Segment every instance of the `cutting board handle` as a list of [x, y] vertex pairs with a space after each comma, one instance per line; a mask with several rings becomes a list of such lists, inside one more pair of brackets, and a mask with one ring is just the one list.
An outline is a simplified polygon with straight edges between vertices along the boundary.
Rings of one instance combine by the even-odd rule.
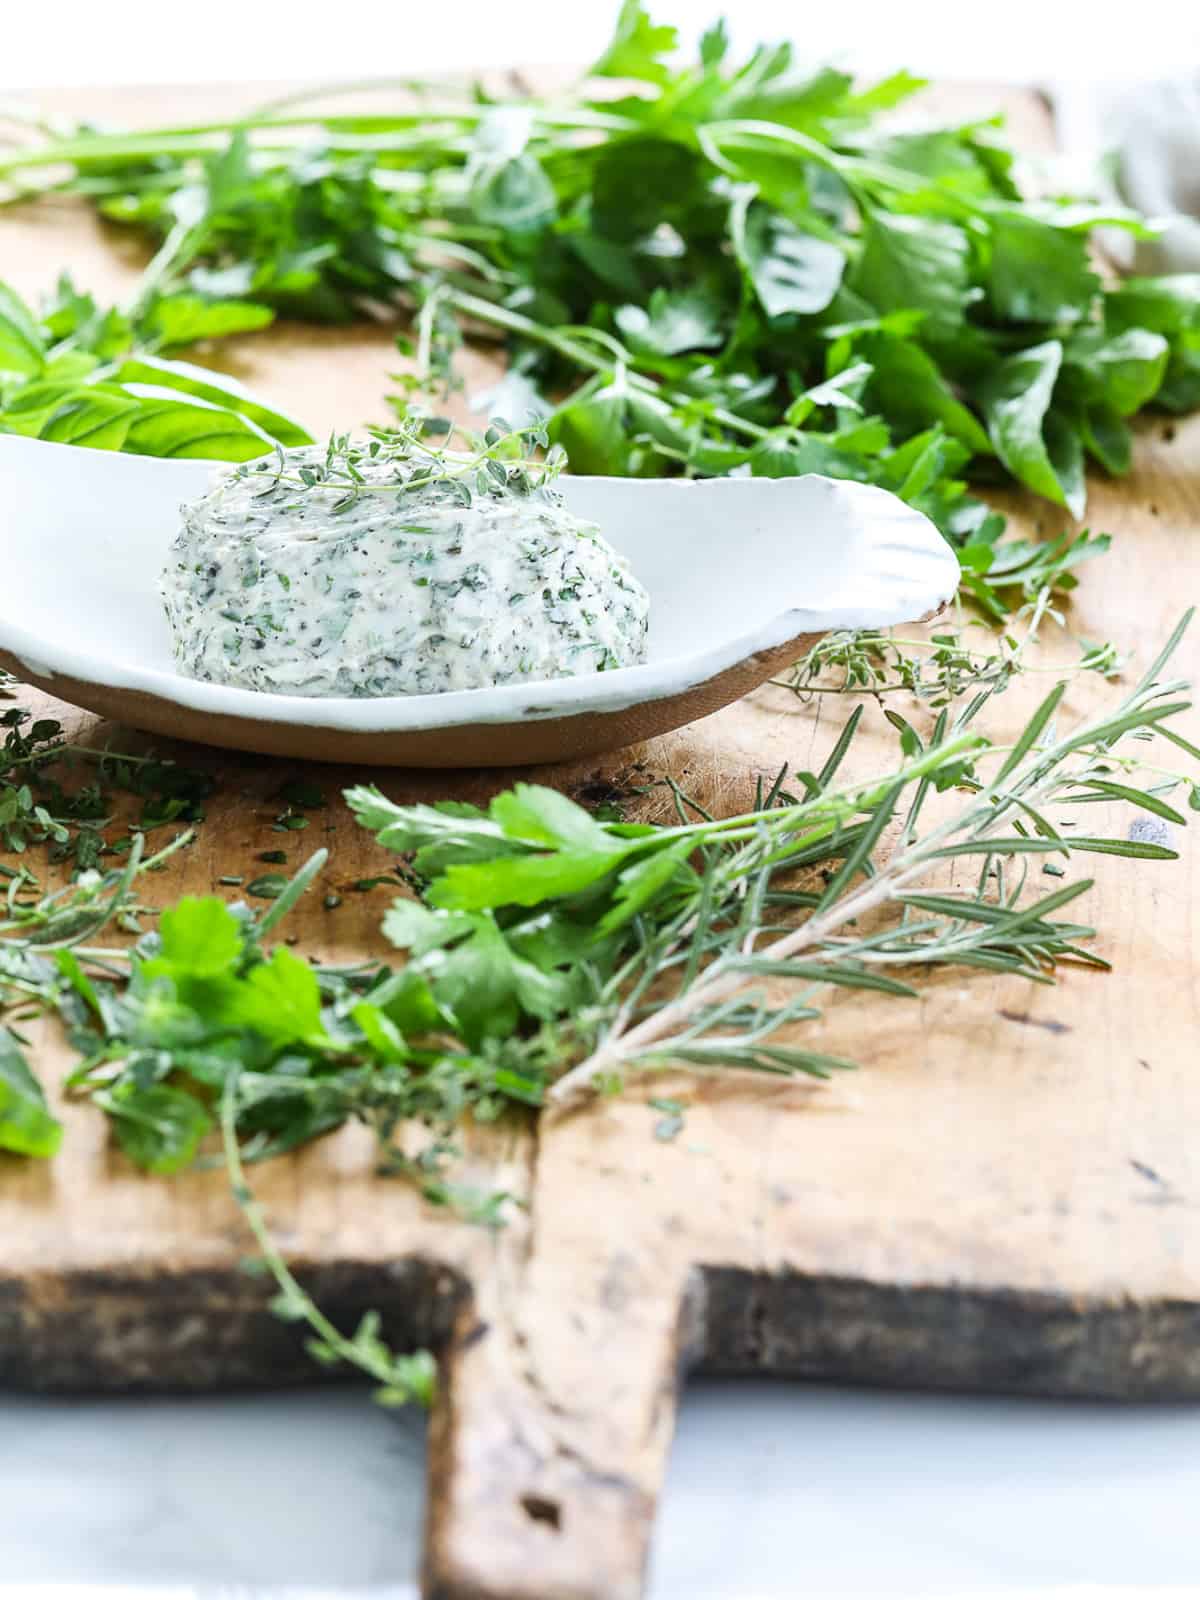
[[532, 1220], [530, 1253], [517, 1261], [512, 1238], [498, 1237], [498, 1267], [461, 1311], [443, 1361], [442, 1379], [431, 1425], [424, 1592], [428, 1600], [634, 1600], [641, 1595], [655, 1507], [673, 1430], [680, 1373], [686, 1358], [692, 1301], [686, 1285], [648, 1247], [617, 1240], [598, 1262], [594, 1235], [585, 1251], [562, 1214], [547, 1221]]

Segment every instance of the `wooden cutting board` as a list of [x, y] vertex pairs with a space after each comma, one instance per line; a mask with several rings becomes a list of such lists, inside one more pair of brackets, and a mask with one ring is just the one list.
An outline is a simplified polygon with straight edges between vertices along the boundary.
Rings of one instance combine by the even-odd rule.
[[[942, 973], [909, 1005], [845, 993], [818, 1027], [819, 1047], [858, 1057], [864, 1070], [829, 1090], [731, 1079], [673, 1085], [690, 1104], [683, 1133], [661, 1142], [645, 1084], [574, 1114], [470, 1134], [466, 1176], [516, 1197], [506, 1228], [483, 1232], [431, 1210], [401, 1183], [373, 1176], [371, 1141], [353, 1128], [254, 1173], [258, 1194], [304, 1283], [340, 1319], [378, 1306], [392, 1340], [437, 1342], [444, 1370], [431, 1436], [426, 1586], [437, 1600], [616, 1600], [638, 1595], [681, 1373], [692, 1367], [910, 1385], [1118, 1397], [1200, 1397], [1200, 985], [1191, 950], [1200, 925], [1200, 852], [1182, 835], [1180, 863], [1160, 865], [1097, 857], [1087, 911], [1116, 972], [1071, 971], [1055, 990], [981, 973]], [[0, 1158], [0, 1382], [37, 1388], [203, 1388], [317, 1377], [294, 1332], [267, 1313], [265, 1287], [239, 1269], [250, 1245], [218, 1171], [159, 1181], [136, 1173], [110, 1146], [99, 1114], [65, 1105], [66, 1142], [51, 1165]], [[1200, 589], [1200, 422], [1145, 430], [1130, 480], [1093, 486], [1092, 526], [1114, 534], [1114, 552], [1086, 569], [1070, 621], [1079, 634], [1118, 641], [1135, 675]], [[222, 873], [253, 873], [256, 853], [288, 844], [293, 867], [318, 843], [332, 850], [324, 890], [385, 870], [389, 862], [336, 799], [343, 784], [373, 776], [394, 799], [487, 798], [514, 773], [408, 774], [311, 769], [331, 801], [300, 841], [272, 832], [273, 795], [295, 766], [179, 748], [186, 763], [210, 762], [222, 780], [197, 843], [148, 887], [155, 901], [215, 891]], [[670, 772], [714, 810], [744, 807], [759, 774], [820, 764], [850, 709], [844, 697], [805, 704], [770, 687], [683, 731], [596, 762], [541, 771], [539, 779], [585, 797]], [[377, 416], [394, 352], [387, 332], [280, 329], [219, 354], [265, 395], [323, 429]], [[26, 292], [45, 287], [67, 260], [81, 283], [117, 293], [129, 259], [71, 206], [0, 217], [1, 273]], [[383, 954], [376, 931], [387, 893], [376, 889], [326, 912], [318, 890], [291, 919], [302, 949], [327, 960]], [[1049, 680], [1037, 676], [995, 704], [989, 732], [1014, 730]], [[1075, 677], [1062, 714], [1080, 717], [1115, 687]], [[128, 746], [133, 735], [55, 707], [82, 738]], [[39, 1070], [53, 1084], [69, 1056], [49, 1025], [39, 1035]], [[856, 755], [861, 769], [891, 757], [893, 742], [874, 707], [875, 730]], [[123, 121], [183, 113], [147, 98], [108, 109]], [[1032, 139], [1045, 131], [1031, 96], [1014, 107]], [[1181, 671], [1200, 668], [1200, 635], [1184, 650]], [[1114, 810], [1104, 826], [1125, 831], [1131, 815]], [[1022, 523], [1046, 513], [1014, 499]], [[661, 790], [636, 803], [653, 816]], [[995, 93], [964, 108], [992, 110]]]

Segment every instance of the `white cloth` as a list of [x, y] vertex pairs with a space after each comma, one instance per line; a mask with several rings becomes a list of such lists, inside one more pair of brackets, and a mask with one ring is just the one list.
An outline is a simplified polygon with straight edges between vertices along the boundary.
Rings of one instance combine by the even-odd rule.
[[1061, 85], [1053, 94], [1062, 148], [1077, 162], [1088, 157], [1100, 161], [1104, 198], [1137, 209], [1160, 227], [1155, 239], [1139, 239], [1114, 229], [1105, 230], [1105, 249], [1122, 270], [1151, 275], [1200, 271], [1200, 67], [1185, 76], [1155, 82]]

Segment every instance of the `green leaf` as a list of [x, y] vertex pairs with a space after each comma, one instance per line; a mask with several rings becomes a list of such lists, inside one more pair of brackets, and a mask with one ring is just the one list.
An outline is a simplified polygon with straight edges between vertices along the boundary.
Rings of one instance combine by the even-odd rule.
[[[1158, 796], [1124, 785], [1091, 777], [1087, 782], [1087, 788], [1090, 792], [1125, 801], [1173, 823], [1185, 826], [1186, 820], [1183, 815]], [[1080, 796], [1066, 796], [1068, 800], [1084, 798]]]
[[866, 389], [873, 405], [898, 424], [918, 430], [927, 428], [931, 422], [939, 422], [948, 434], [961, 440], [973, 453], [990, 455], [994, 452], [988, 434], [972, 412], [956, 396], [933, 359], [915, 342], [879, 334], [856, 341], [856, 347], [871, 365], [872, 373]]
[[1148, 860], [1177, 860], [1180, 854], [1175, 850], [1161, 845], [1143, 841], [1110, 839], [1095, 837], [1071, 837], [1068, 842], [1072, 852], [1099, 853]]
[[1083, 320], [1099, 288], [1099, 279], [1090, 268], [1086, 235], [1054, 226], [1015, 208], [988, 215], [990, 257], [985, 281], [990, 308], [996, 316], [1006, 321], [1052, 323]]
[[[45, 440], [103, 449], [123, 450], [133, 421], [140, 408], [140, 402], [114, 386], [95, 385], [64, 394], [37, 431], [37, 436]], [[41, 391], [34, 391], [28, 398], [41, 397]]]
[[50, 1113], [44, 1094], [11, 1032], [0, 1024], [0, 1149], [20, 1155], [48, 1158], [54, 1155], [60, 1146], [63, 1132], [62, 1126]]
[[821, 312], [829, 306], [840, 285], [846, 262], [842, 249], [813, 234], [803, 232], [786, 218], [752, 198], [753, 191], [747, 189], [735, 200], [730, 213], [730, 235], [738, 259], [757, 298], [768, 317]]
[[1163, 335], [1142, 329], [1130, 329], [1107, 341], [1093, 329], [1078, 335], [1065, 345], [1065, 372], [1079, 384], [1088, 401], [1101, 403], [1125, 418], [1144, 407], [1156, 394], [1165, 376], [1170, 352], [1168, 342]]
[[253, 1029], [279, 1045], [308, 1040], [322, 1040], [326, 1037], [321, 1018], [321, 1000], [317, 979], [308, 963], [295, 956], [285, 945], [274, 950], [270, 961], [253, 968], [231, 997], [226, 1012], [226, 1020], [236, 1025]]
[[504, 1038], [512, 1033], [522, 1012], [549, 1018], [561, 1009], [563, 992], [559, 984], [514, 954], [490, 916], [480, 918], [470, 937], [447, 954], [432, 978], [436, 1000], [451, 1013], [464, 1037], [474, 1049], [486, 1038]]
[[962, 326], [969, 298], [969, 250], [964, 232], [948, 223], [924, 217], [873, 211], [864, 229], [862, 254], [851, 277], [851, 286], [881, 313], [916, 307], [925, 313], [924, 327], [935, 341], [954, 337]]
[[739, 971], [804, 981], [879, 992], [906, 998], [916, 998], [919, 992], [907, 984], [867, 967], [845, 963], [841, 964], [799, 960], [774, 960], [769, 955], [741, 957], [731, 964]]
[[670, 70], [663, 59], [677, 49], [678, 33], [673, 26], [654, 24], [639, 0], [623, 0], [612, 39], [604, 52], [591, 68], [589, 75], [639, 80], [662, 85], [670, 79]]
[[699, 53], [701, 64], [707, 68], [717, 67], [727, 54], [729, 42], [726, 21], [721, 17], [704, 32], [699, 42]]
[[370, 1002], [362, 1000], [351, 1010], [351, 1017], [376, 1055], [383, 1061], [395, 1064], [405, 1061], [408, 1054], [403, 1035], [386, 1013]]
[[1162, 334], [1175, 335], [1200, 325], [1200, 272], [1153, 277], [1130, 277], [1106, 293], [1104, 300], [1105, 323], [1110, 332], [1118, 334], [1129, 329], [1145, 329]]
[[1081, 439], [1087, 452], [1108, 472], [1116, 477], [1126, 475], [1131, 469], [1133, 436], [1131, 430], [1116, 410], [1100, 401], [1088, 404], [1079, 421]]
[[1016, 769], [1035, 746], [1039, 738], [1056, 711], [1066, 691], [1066, 681], [1061, 681], [1050, 690], [1030, 719], [998, 772], [996, 782], [1000, 783]]
[[534, 119], [527, 106], [509, 104], [494, 107], [485, 113], [476, 130], [472, 153], [467, 168], [468, 190], [471, 208], [480, 223], [519, 234], [542, 228], [553, 220], [557, 211], [556, 189], [537, 159], [526, 149], [534, 127]]
[[660, 397], [632, 384], [623, 369], [602, 387], [561, 407], [550, 420], [548, 431], [553, 442], [563, 445], [575, 473], [588, 474], [636, 475], [651, 466], [653, 442], [687, 455], [692, 438], [673, 407]]
[[0, 373], [11, 373], [27, 377], [35, 376], [43, 370], [44, 362], [43, 340], [33, 315], [12, 289], [0, 281]]
[[429, 898], [433, 905], [448, 909], [475, 911], [511, 905], [534, 906], [549, 900], [572, 896], [594, 885], [616, 869], [624, 854], [618, 851], [562, 851], [554, 854], [503, 858], [491, 862], [450, 866], [431, 888]]
[[59, 948], [54, 951], [55, 964], [66, 979], [71, 988], [80, 996], [94, 1015], [103, 1019], [103, 1010], [98, 993], [93, 983], [84, 971], [78, 958], [71, 948]]
[[176, 294], [156, 301], [147, 317], [147, 330], [153, 339], [165, 347], [177, 347], [261, 329], [274, 321], [275, 313], [270, 307], [243, 300], [207, 300], [197, 295]]
[[847, 852], [841, 865], [828, 882], [817, 908], [818, 912], [831, 904], [845, 891], [860, 872], [869, 873], [872, 869], [872, 855], [892, 816], [903, 785], [896, 785], [882, 798], [854, 844]]
[[1061, 342], [1054, 339], [1016, 353], [998, 364], [981, 389], [982, 404], [992, 442], [1005, 466], [1029, 488], [1081, 516], [1086, 500], [1082, 474], [1082, 449], [1077, 435], [1058, 419], [1048, 427], [1051, 402], [1064, 355]]
[[382, 930], [388, 939], [400, 949], [409, 950], [415, 958], [455, 942], [472, 932], [478, 925], [478, 919], [466, 912], [453, 912], [431, 908], [411, 899], [399, 898], [393, 902], [383, 919]]
[[142, 402], [130, 423], [124, 447], [133, 453], [179, 459], [210, 459], [236, 462], [255, 459], [267, 451], [270, 441], [257, 429], [234, 413], [212, 406], [148, 399]]
[[506, 837], [549, 847], [582, 849], [592, 851], [624, 851], [627, 847], [617, 840], [583, 808], [554, 789], [519, 782], [514, 788], [497, 796], [489, 806], [489, 813]]
[[201, 1141], [213, 1126], [213, 1119], [193, 1094], [158, 1083], [147, 1087], [128, 1086], [92, 1097], [111, 1116], [118, 1143], [135, 1164], [156, 1175], [168, 1175], [180, 1172], [194, 1162]]
[[145, 384], [177, 390], [199, 400], [244, 418], [270, 440], [275, 440], [287, 447], [312, 443], [312, 436], [290, 417], [259, 404], [218, 373], [205, 373], [202, 377], [194, 370], [160, 357], [141, 353], [123, 361], [115, 374], [119, 382]]
[[686, 863], [695, 848], [695, 840], [686, 838], [625, 868], [619, 875], [612, 906], [596, 926], [595, 933], [598, 939], [606, 938], [625, 926], [659, 899], [665, 890], [677, 881], [694, 886], [698, 880]]
[[711, 198], [703, 181], [699, 157], [694, 150], [667, 138], [640, 137], [611, 144], [603, 149], [593, 164], [590, 217], [594, 231], [610, 240], [633, 242], [649, 236], [663, 223], [691, 231], [699, 213], [706, 204], [715, 210], [719, 204]]
[[159, 920], [160, 949], [157, 957], [142, 964], [144, 970], [151, 975], [163, 974], [211, 977], [229, 975], [241, 959], [244, 943], [242, 927], [221, 898], [185, 896], [173, 906], [164, 909]]
[[693, 285], [675, 292], [662, 287], [654, 291], [646, 307], [630, 303], [619, 307], [614, 319], [619, 330], [632, 349], [655, 355], [673, 356], [689, 350], [714, 348], [724, 342], [724, 318], [719, 301], [701, 287]]
[[447, 1018], [436, 1002], [427, 976], [410, 964], [399, 972], [390, 975], [372, 988], [366, 997], [369, 1002], [385, 1013], [391, 1022], [406, 1036], [415, 1037], [447, 1027]]

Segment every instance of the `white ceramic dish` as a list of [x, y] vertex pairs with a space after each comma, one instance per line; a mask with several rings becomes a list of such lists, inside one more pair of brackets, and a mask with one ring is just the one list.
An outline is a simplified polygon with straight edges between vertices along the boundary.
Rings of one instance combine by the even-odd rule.
[[328, 699], [271, 695], [187, 679], [175, 669], [157, 584], [181, 502], [203, 492], [214, 469], [208, 461], [162, 461], [0, 435], [0, 660], [21, 677], [59, 697], [134, 726], [220, 745], [300, 758], [425, 766], [513, 765], [572, 757], [624, 745], [694, 720], [763, 682], [815, 638], [838, 628], [884, 627], [930, 616], [953, 596], [959, 575], [955, 557], [929, 520], [880, 489], [813, 476], [775, 480], [740, 478], [698, 482], [565, 477], [559, 484], [571, 511], [595, 521], [628, 559], [652, 597], [649, 661], [640, 666], [590, 676], [425, 696]]

